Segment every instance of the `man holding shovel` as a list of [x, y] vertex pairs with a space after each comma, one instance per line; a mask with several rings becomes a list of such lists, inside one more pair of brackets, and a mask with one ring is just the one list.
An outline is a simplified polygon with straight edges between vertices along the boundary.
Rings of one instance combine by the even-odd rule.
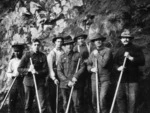
[[48, 74], [48, 67], [47, 58], [45, 54], [41, 52], [40, 53], [40, 48], [41, 44], [40, 40], [36, 39], [33, 39], [31, 47], [31, 51], [27, 52], [22, 58], [20, 64], [18, 68], [18, 72], [19, 72], [25, 75], [23, 82], [24, 83], [25, 93], [25, 113], [32, 113], [32, 109], [33, 101], [36, 94], [38, 106], [39, 110], [39, 113], [47, 113], [46, 103], [45, 103], [46, 101], [44, 95], [45, 97], [45, 83], [46, 77]]
[[52, 40], [52, 41], [55, 45], [54, 49], [51, 50], [47, 57], [48, 64], [49, 68], [49, 75], [51, 79], [47, 79], [50, 81], [48, 81], [49, 91], [49, 102], [50, 102], [53, 113], [58, 113], [58, 93], [59, 95], [58, 91], [59, 93], [58, 89], [58, 85], [59, 83], [57, 75], [57, 65], [61, 55], [64, 54], [64, 50], [62, 48], [63, 41], [63, 37], [54, 37]]
[[[81, 110], [81, 99], [83, 83], [82, 84], [83, 78], [81, 76], [85, 69], [85, 65], [78, 52], [74, 52], [73, 49], [73, 44], [74, 42], [70, 36], [66, 36], [68, 37], [64, 37], [64, 44], [63, 44], [65, 52], [61, 57], [59, 63], [58, 61], [57, 70], [58, 77], [60, 81], [60, 86], [61, 92], [63, 99], [63, 104], [64, 112], [67, 113], [69, 108], [72, 107], [74, 108], [74, 112], [77, 113], [82, 113]], [[74, 106], [71, 106], [69, 107], [68, 101], [70, 101], [70, 99], [74, 102], [70, 104]], [[69, 98], [69, 95], [72, 94], [70, 97], [72, 96], [72, 98]], [[71, 110], [70, 108], [69, 112]], [[71, 90], [72, 89], [74, 90]], [[73, 93], [70, 93], [71, 92]]]
[[[82, 111], [86, 113], [89, 110], [93, 111], [91, 110], [93, 110], [91, 104], [92, 103], [91, 100], [91, 92], [90, 94], [91, 90], [90, 83], [91, 79], [90, 74], [92, 74], [87, 71], [87, 66], [86, 64], [86, 68], [84, 72], [83, 71], [83, 76], [82, 76], [84, 79], [84, 81], [82, 81], [84, 84], [82, 92], [82, 101], [81, 99], [82, 103], [81, 101], [82, 105]], [[74, 39], [76, 43], [74, 47], [74, 51], [77, 52], [81, 53], [80, 54], [80, 55], [84, 61], [86, 63], [90, 53], [90, 44], [87, 44], [86, 39], [87, 39], [87, 35], [86, 33], [82, 31], [82, 32], [77, 34]]]
[[[119, 37], [122, 44], [122, 45], [118, 50], [115, 56], [114, 57], [114, 67], [117, 73], [115, 74], [119, 76], [119, 75], [122, 70], [124, 70], [122, 75], [121, 82], [119, 86], [119, 87], [116, 99], [118, 107], [119, 113], [136, 113], [136, 103], [138, 91], [138, 84], [140, 75], [139, 74], [139, 66], [143, 66], [145, 64], [145, 60], [144, 55], [142, 51], [139, 47], [135, 45], [131, 42], [134, 37], [131, 35], [129, 30], [125, 29], [122, 33], [120, 37]], [[123, 62], [126, 57], [126, 61], [124, 65], [123, 67]]]
[[[112, 54], [110, 49], [104, 46], [103, 42], [107, 39], [106, 38], [102, 36], [102, 35], [98, 33], [91, 41], [95, 44], [96, 48], [97, 49], [93, 50], [89, 57], [88, 62], [88, 71], [92, 72], [91, 80], [92, 92], [92, 102], [93, 106], [95, 109], [96, 113], [108, 113], [107, 102], [106, 98], [108, 93], [108, 89], [110, 85], [110, 72], [111, 68]], [[97, 107], [97, 111], [96, 109]]]
[[[23, 102], [24, 96], [23, 98], [24, 93], [23, 82], [22, 84], [23, 79], [23, 75], [20, 74], [17, 69], [21, 60], [22, 54], [23, 56], [24, 44], [17, 44], [19, 43], [12, 45], [13, 50], [13, 54], [8, 66], [7, 73], [6, 73], [8, 78], [13, 82], [11, 84], [13, 85], [11, 89], [10, 88], [9, 99], [8, 113], [15, 113], [17, 112], [16, 105], [17, 107], [18, 98], [19, 96], [22, 103], [23, 105], [24, 100]], [[24, 108], [24, 105], [23, 106]]]

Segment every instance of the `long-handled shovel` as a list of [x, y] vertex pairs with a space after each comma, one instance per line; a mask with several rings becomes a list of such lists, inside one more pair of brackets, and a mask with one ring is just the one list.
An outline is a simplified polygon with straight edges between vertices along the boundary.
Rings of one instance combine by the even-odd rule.
[[[35, 89], [37, 100], [39, 111], [41, 113], [43, 113], [41, 111], [41, 107], [40, 103], [39, 98], [37, 87], [36, 79], [35, 78], [35, 74], [31, 74], [33, 75], [33, 78]], [[30, 61], [31, 65], [33, 65], [32, 60], [30, 57]]]
[[[100, 113], [100, 107], [99, 104], [100, 106], [99, 101], [99, 89], [98, 76], [98, 72], [96, 72], [96, 90], [97, 102], [97, 113]], [[98, 69], [97, 66], [97, 59], [95, 59], [95, 65], [96, 69]]]
[[[70, 93], [68, 102], [67, 107], [65, 113], [68, 113], [70, 104], [73, 91], [74, 87], [74, 84], [71, 89], [71, 92]], [[79, 57], [78, 63], [76, 68], [76, 72], [74, 73], [77, 73], [79, 67], [80, 61], [81, 59]]]
[[56, 113], [58, 113], [58, 93], [59, 89], [57, 88], [59, 88], [57, 83], [56, 88]]
[[[115, 93], [111, 107], [110, 112], [108, 113], [112, 113], [113, 111], [114, 106], [116, 98], [120, 84], [124, 70], [125, 69], [123, 69], [120, 74], [119, 78], [116, 89]], [[124, 68], [126, 63], [127, 57], [125, 57], [124, 60], [123, 64], [123, 68]]]
[[3, 106], [11, 90], [17, 78], [18, 77], [15, 77], [7, 93], [4, 99], [1, 104], [0, 108], [1, 110]]

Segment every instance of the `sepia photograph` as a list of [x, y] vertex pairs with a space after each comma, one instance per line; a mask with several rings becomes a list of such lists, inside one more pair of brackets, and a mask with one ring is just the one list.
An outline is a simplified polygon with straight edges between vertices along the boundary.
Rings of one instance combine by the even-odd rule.
[[0, 0], [0, 113], [150, 113], [150, 0]]

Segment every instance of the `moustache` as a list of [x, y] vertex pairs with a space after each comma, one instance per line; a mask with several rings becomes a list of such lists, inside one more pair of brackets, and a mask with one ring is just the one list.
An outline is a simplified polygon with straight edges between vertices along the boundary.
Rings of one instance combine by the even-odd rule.
[[126, 42], [130, 42], [128, 41], [123, 41]]

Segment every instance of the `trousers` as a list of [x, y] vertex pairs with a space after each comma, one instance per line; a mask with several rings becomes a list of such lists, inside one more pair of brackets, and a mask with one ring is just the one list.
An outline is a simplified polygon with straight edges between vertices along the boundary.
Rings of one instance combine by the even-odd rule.
[[18, 101], [19, 103], [20, 101], [19, 105], [20, 103], [21, 107], [24, 107], [24, 90], [22, 82], [23, 81], [19, 78], [17, 78], [11, 90], [10, 91], [9, 98], [8, 113], [16, 113], [17, 111], [16, 110], [18, 109], [16, 109]]
[[[69, 110], [71, 113], [71, 110], [74, 110], [74, 113], [81, 113], [82, 99], [84, 99], [80, 97], [82, 97], [82, 90], [81, 92], [82, 88], [78, 88], [80, 89], [74, 89], [72, 94], [72, 98], [71, 102], [72, 102], [70, 106], [70, 110]], [[67, 89], [63, 88], [62, 87], [61, 92], [63, 99], [63, 107], [65, 113], [65, 109], [66, 110], [69, 97], [70, 93], [70, 89]]]
[[136, 103], [138, 92], [138, 83], [121, 83], [119, 87], [119, 88], [118, 92], [117, 97], [116, 99], [119, 112], [120, 113], [136, 113]]
[[[32, 108], [34, 97], [36, 97], [35, 94], [35, 90], [34, 86], [26, 86], [25, 84], [24, 89], [25, 87], [25, 113], [32, 113]], [[45, 89], [44, 85], [40, 85], [42, 86], [38, 86], [39, 102], [40, 100], [41, 109], [42, 113], [47, 113], [46, 101], [45, 94]]]
[[[103, 82], [99, 82], [99, 95], [100, 109], [101, 113], [108, 113], [108, 111], [109, 111], [107, 107], [108, 105], [107, 106], [108, 102], [107, 104], [107, 98], [108, 90], [110, 85], [110, 81], [105, 81]], [[97, 101], [96, 92], [97, 92], [96, 89], [96, 82], [97, 81], [93, 80], [91, 82], [92, 86], [91, 84], [92, 88], [92, 103], [93, 107], [95, 110], [96, 113], [96, 108], [97, 104], [96, 106]]]

